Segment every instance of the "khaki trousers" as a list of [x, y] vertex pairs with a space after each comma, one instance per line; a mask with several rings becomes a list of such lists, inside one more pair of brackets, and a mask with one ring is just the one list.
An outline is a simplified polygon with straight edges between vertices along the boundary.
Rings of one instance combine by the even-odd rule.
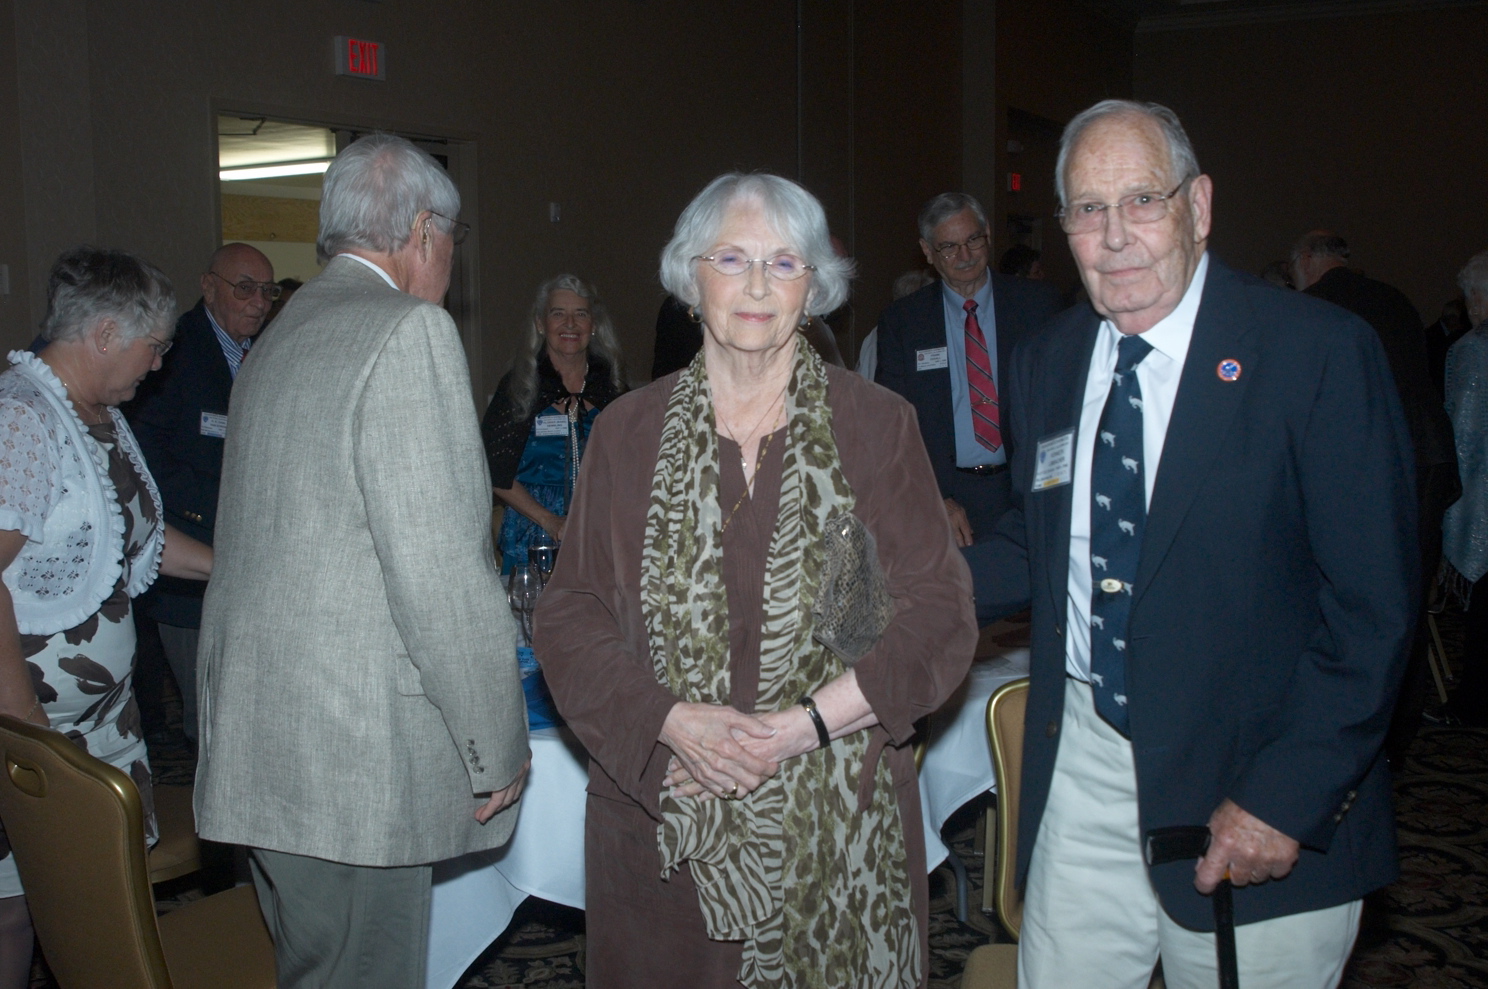
[[[1064, 713], [1056, 765], [1029, 872], [1019, 948], [1019, 989], [1146, 989], [1160, 956], [1168, 989], [1210, 989], [1218, 984], [1214, 935], [1191, 931], [1175, 923], [1161, 908], [1143, 862], [1131, 744], [1095, 712], [1090, 685], [1067, 678]], [[1240, 985], [1246, 989], [1330, 989], [1339, 983], [1358, 929], [1361, 900], [1334, 907], [1240, 926], [1236, 930]]]

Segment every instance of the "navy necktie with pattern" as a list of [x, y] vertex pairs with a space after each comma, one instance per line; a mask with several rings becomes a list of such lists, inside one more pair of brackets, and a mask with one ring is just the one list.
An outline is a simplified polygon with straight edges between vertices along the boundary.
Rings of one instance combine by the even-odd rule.
[[1142, 396], [1135, 369], [1153, 348], [1138, 335], [1124, 335], [1119, 343], [1117, 363], [1092, 454], [1091, 549], [1090, 669], [1096, 711], [1123, 735], [1129, 737], [1125, 655], [1134, 584], [1139, 562], [1146, 512]]

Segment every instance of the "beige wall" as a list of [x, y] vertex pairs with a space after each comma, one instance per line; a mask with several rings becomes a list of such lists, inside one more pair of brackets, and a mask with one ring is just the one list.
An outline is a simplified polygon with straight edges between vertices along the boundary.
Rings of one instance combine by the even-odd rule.
[[[476, 274], [466, 326], [477, 395], [488, 394], [505, 366], [537, 282], [561, 270], [571, 270], [597, 283], [614, 313], [633, 380], [647, 377], [657, 304], [656, 257], [682, 207], [711, 177], [729, 169], [766, 169], [802, 179], [824, 202], [833, 229], [862, 261], [861, 288], [844, 342], [854, 346], [888, 298], [888, 280], [915, 261], [913, 216], [924, 197], [961, 184], [961, 50], [943, 42], [959, 32], [963, 8], [991, 11], [991, 2], [940, 0], [921, 5], [824, 0], [803, 3], [803, 114], [797, 121], [797, 2], [762, 0], [747, 10], [680, 0], [495, 4], [485, 0], [446, 0], [432, 17], [426, 3], [301, 0], [202, 3], [198, 0], [15, 0], [0, 6], [0, 59], [14, 58], [15, 71], [0, 71], [0, 138], [19, 153], [0, 162], [0, 218], [15, 217], [0, 235], [0, 263], [10, 263], [16, 288], [0, 304], [0, 333], [11, 347], [29, 340], [43, 309], [46, 272], [59, 251], [82, 240], [135, 250], [159, 264], [177, 281], [183, 307], [195, 301], [199, 268], [220, 234], [213, 121], [218, 112], [259, 113], [287, 120], [457, 139], [469, 152], [465, 217], [476, 223]], [[385, 84], [337, 77], [331, 73], [331, 38], [339, 33], [387, 43]], [[561, 203], [562, 222], [549, 223], [548, 203]]]
[[[90, 241], [134, 249], [162, 266], [178, 285], [183, 306], [193, 303], [200, 264], [217, 242], [219, 223], [213, 119], [218, 110], [260, 112], [283, 118], [458, 138], [473, 142], [478, 159], [479, 319], [484, 346], [473, 348], [477, 393], [491, 390], [537, 281], [571, 269], [598, 283], [614, 310], [634, 373], [646, 371], [657, 302], [656, 256], [683, 204], [714, 174], [735, 167], [795, 172], [795, 3], [767, 0], [719, 25], [712, 6], [681, 2], [494, 4], [481, 0], [448, 0], [432, 18], [427, 4], [311, 0], [205, 3], [189, 0], [141, 5], [123, 0], [15, 0], [14, 15], [17, 92], [0, 88], [0, 118], [18, 121], [21, 181], [5, 184], [0, 210], [23, 210], [25, 242], [0, 241], [13, 273], [25, 266], [30, 294], [0, 304], [8, 346], [27, 341], [45, 305], [40, 294], [50, 262], [71, 243]], [[387, 83], [338, 78], [331, 73], [331, 38], [340, 33], [387, 42]], [[562, 203], [562, 223], [548, 222], [548, 202]], [[8, 96], [20, 104], [17, 118], [2, 113]], [[9, 4], [0, 16], [12, 28]]]
[[1407, 292], [1428, 321], [1435, 320], [1444, 301], [1456, 295], [1454, 274], [1473, 253], [1488, 246], [1488, 195], [1488, 128], [1483, 127], [1488, 78], [1483, 39], [1488, 39], [1488, 10], [1480, 6], [1397, 14], [1288, 21], [1136, 35], [1136, 95], [1168, 104], [1179, 113], [1216, 188], [1214, 250], [1231, 264], [1252, 272], [1286, 253], [1299, 234], [1316, 227], [1334, 228], [1350, 241], [1355, 265]]
[[[1011, 243], [1004, 220], [1009, 213], [1037, 216], [1043, 220], [1042, 248], [1046, 273], [1062, 289], [1072, 288], [1078, 278], [1063, 235], [1052, 218], [1057, 204], [1053, 189], [1053, 166], [1059, 131], [1072, 116], [1103, 98], [1131, 96], [1132, 52], [1130, 28], [1101, 16], [1075, 0], [1005, 0], [997, 5], [997, 92], [996, 111], [998, 176], [988, 201], [994, 235], [994, 263]], [[1009, 192], [1006, 175], [1015, 171], [1023, 176], [1023, 192]], [[1025, 150], [1010, 152], [1008, 141], [1017, 137]]]

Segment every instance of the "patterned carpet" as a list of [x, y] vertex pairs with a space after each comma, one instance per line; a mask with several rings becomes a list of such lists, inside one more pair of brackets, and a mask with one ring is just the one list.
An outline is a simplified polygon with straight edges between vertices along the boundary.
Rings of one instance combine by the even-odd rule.
[[[1467, 989], [1488, 986], [1488, 732], [1434, 724], [1434, 698], [1427, 719], [1397, 773], [1396, 792], [1402, 875], [1398, 882], [1367, 902], [1363, 927], [1343, 989]], [[531, 898], [519, 910], [508, 932], [474, 962], [457, 985], [461, 989], [579, 989], [584, 986], [584, 913]], [[970, 921], [964, 925], [954, 917], [954, 884], [949, 868], [941, 867], [931, 876], [931, 989], [957, 989], [969, 951], [1001, 934], [996, 921], [979, 913], [984, 862], [972, 852], [976, 807], [970, 805], [947, 823], [944, 833], [966, 866], [972, 883]], [[189, 782], [195, 761], [180, 740], [178, 700], [167, 695], [168, 729], [149, 737], [157, 781]], [[159, 890], [163, 911], [204, 895], [197, 880], [186, 877]], [[39, 950], [31, 989], [57, 989]], [[1441, 623], [1449, 654], [1454, 654], [1460, 623], [1448, 614]]]

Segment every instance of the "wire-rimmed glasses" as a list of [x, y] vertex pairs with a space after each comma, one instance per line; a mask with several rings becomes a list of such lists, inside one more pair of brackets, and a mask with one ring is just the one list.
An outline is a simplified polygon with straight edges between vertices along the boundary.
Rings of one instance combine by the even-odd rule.
[[1178, 194], [1187, 183], [1187, 178], [1167, 194], [1152, 192], [1140, 192], [1123, 197], [1113, 204], [1091, 200], [1079, 201], [1059, 209], [1055, 215], [1067, 233], [1076, 234], [1089, 233], [1101, 228], [1108, 211], [1113, 207], [1121, 213], [1127, 222], [1135, 224], [1147, 224], [1159, 221], [1167, 215], [1169, 201]]
[[241, 301], [250, 299], [255, 293], [261, 294], [266, 300], [271, 302], [277, 300], [282, 295], [283, 287], [273, 282], [259, 282], [245, 278], [238, 282], [234, 282], [214, 271], [209, 269], [209, 273], [231, 287], [234, 297]]
[[762, 265], [766, 274], [780, 281], [792, 281], [816, 270], [816, 266], [808, 264], [796, 254], [782, 253], [767, 259], [746, 257], [741, 251], [721, 250], [709, 256], [694, 256], [692, 260], [705, 262], [721, 274], [732, 276], [745, 274], [753, 264], [758, 263]]

